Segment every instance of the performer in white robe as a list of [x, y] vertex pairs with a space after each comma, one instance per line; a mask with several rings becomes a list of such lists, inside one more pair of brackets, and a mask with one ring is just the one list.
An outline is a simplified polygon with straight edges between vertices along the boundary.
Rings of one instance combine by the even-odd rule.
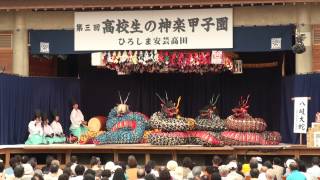
[[54, 117], [52, 124], [51, 122], [51, 127], [53, 131], [54, 137], [54, 143], [64, 143], [66, 140], [66, 138], [63, 132], [63, 129], [59, 121], [60, 121], [60, 118], [58, 114], [57, 113], [53, 113], [53, 117]]
[[43, 129], [41, 123], [41, 115], [40, 111], [36, 111], [36, 114], [34, 120], [29, 122], [28, 126], [29, 134], [27, 141], [24, 143], [28, 145], [44, 144], [45, 142], [45, 140], [43, 134]]
[[78, 105], [75, 101], [73, 104], [73, 109], [70, 116], [71, 123], [70, 130], [73, 135], [78, 137], [78, 140], [80, 140], [80, 136], [83, 134], [85, 134], [88, 130], [86, 126], [86, 122], [87, 123], [84, 119], [84, 117], [81, 111], [78, 107]]
[[44, 114], [43, 119], [43, 131], [45, 138], [46, 144], [50, 144], [54, 143], [53, 134], [54, 136], [53, 131], [50, 125], [49, 124], [49, 120], [46, 114]]

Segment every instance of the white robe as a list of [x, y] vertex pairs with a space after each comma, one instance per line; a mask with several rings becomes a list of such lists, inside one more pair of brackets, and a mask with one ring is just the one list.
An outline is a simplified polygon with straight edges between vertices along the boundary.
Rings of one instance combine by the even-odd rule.
[[70, 116], [71, 124], [71, 125], [70, 129], [75, 129], [79, 128], [82, 122], [83, 120], [84, 122], [84, 117], [80, 109], [73, 109]]
[[52, 129], [54, 134], [57, 135], [63, 134], [63, 129], [60, 123], [58, 122], [54, 121], [51, 123], [51, 127]]
[[28, 127], [30, 135], [33, 135], [38, 134], [42, 136], [43, 134], [43, 130], [41, 126], [41, 123], [37, 123], [37, 125], [35, 119], [34, 121], [30, 121], [28, 125]]
[[44, 135], [49, 135], [53, 134], [53, 131], [50, 125], [44, 125], [43, 129]]

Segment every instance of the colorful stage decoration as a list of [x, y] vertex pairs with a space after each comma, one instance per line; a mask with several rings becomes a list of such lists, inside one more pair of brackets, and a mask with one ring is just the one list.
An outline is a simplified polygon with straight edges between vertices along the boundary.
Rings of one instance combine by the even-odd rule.
[[[167, 73], [171, 72], [192, 73], [198, 73], [202, 74], [204, 73], [211, 72], [216, 73], [226, 71], [232, 71], [233, 67], [232, 56], [225, 53], [221, 51], [208, 51], [204, 50], [200, 51], [162, 51], [153, 50], [149, 51], [113, 51], [105, 52], [102, 57], [102, 65], [105, 65], [106, 68], [117, 71], [120, 74], [141, 73], [145, 72], [152, 73]], [[94, 57], [100, 57], [99, 55]]]
[[145, 130], [147, 126], [146, 124], [148, 117], [142, 113], [130, 111], [129, 107], [126, 103], [130, 94], [129, 92], [124, 102], [122, 99], [120, 92], [119, 91], [120, 103], [109, 112], [108, 119], [106, 125], [106, 131], [102, 134], [97, 136], [94, 140], [94, 144], [126, 144], [141, 143]]
[[[167, 92], [165, 98], [160, 97], [160, 95], [156, 94], [159, 98], [161, 102], [161, 111], [155, 113], [151, 116], [150, 120], [150, 124], [152, 128], [160, 130], [162, 132], [150, 132], [148, 138], [148, 142], [154, 145], [173, 145], [194, 144], [206, 146], [220, 146], [224, 144], [220, 139], [220, 134], [216, 133], [225, 129], [224, 123], [216, 113], [216, 104], [218, 100], [219, 96], [213, 96], [210, 102], [210, 104], [200, 111], [200, 116], [196, 120], [189, 118], [181, 117], [179, 114], [179, 108], [181, 97], [179, 97], [176, 103], [168, 99]], [[218, 131], [213, 133], [212, 130]]]
[[259, 118], [254, 118], [249, 115], [248, 112], [249, 107], [248, 102], [250, 96], [248, 95], [246, 99], [241, 97], [238, 107], [232, 109], [234, 114], [230, 116], [226, 119], [226, 126], [228, 130], [221, 133], [221, 137], [225, 144], [230, 145], [273, 145], [281, 143], [281, 136], [279, 132], [271, 131], [273, 132], [265, 131], [267, 124], [263, 119]]
[[92, 118], [88, 121], [88, 130], [86, 134], [81, 135], [79, 142], [81, 144], [93, 144], [94, 139], [98, 136], [104, 133], [106, 125], [107, 118], [103, 116], [96, 116]]

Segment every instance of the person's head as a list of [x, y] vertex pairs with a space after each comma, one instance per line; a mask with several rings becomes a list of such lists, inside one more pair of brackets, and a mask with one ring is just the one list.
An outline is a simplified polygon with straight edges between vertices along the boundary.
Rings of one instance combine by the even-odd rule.
[[100, 165], [100, 161], [99, 158], [98, 158], [94, 156], [92, 156], [90, 162], [90, 166], [92, 167], [96, 165]]
[[159, 178], [157, 179], [162, 180], [170, 180], [171, 178], [171, 176], [169, 170], [165, 168], [166, 169], [161, 170], [159, 173]]
[[84, 174], [85, 170], [85, 167], [84, 166], [79, 164], [79, 166], [78, 164], [75, 168], [75, 172], [76, 176], [80, 176]]
[[36, 169], [37, 165], [37, 159], [35, 157], [31, 157], [29, 161], [29, 164], [34, 168], [32, 169]]
[[4, 169], [4, 163], [2, 162], [0, 162], [0, 173], [2, 173]]
[[300, 160], [297, 161], [298, 166], [298, 170], [302, 172], [306, 172], [306, 166], [304, 161]]
[[215, 155], [212, 160], [212, 162], [213, 166], [217, 166], [217, 167], [221, 165], [222, 161], [222, 158], [221, 160], [220, 156]]
[[31, 179], [32, 180], [44, 180], [43, 176], [39, 174], [36, 173], [36, 175], [35, 173]]
[[191, 158], [189, 157], [184, 157], [183, 161], [182, 162], [182, 167], [189, 168], [191, 170], [193, 167], [193, 163]]
[[178, 167], [178, 163], [176, 161], [172, 160], [168, 161], [166, 166], [169, 171], [176, 171], [174, 170]]
[[144, 178], [145, 176], [145, 170], [142, 168], [138, 168], [137, 173], [137, 178]]
[[27, 164], [29, 160], [29, 157], [25, 155], [23, 156], [22, 157], [21, 161], [23, 164]]
[[200, 177], [201, 171], [202, 171], [202, 167], [200, 166], [195, 166], [194, 168], [193, 166], [192, 173], [193, 177]]
[[21, 164], [22, 159], [21, 155], [15, 155], [14, 157], [19, 165], [20, 164]]
[[211, 180], [221, 180], [221, 177], [219, 173], [217, 172], [213, 173], [211, 176]]
[[58, 165], [54, 164], [53, 163], [50, 167], [50, 173], [54, 174], [58, 173], [59, 167]]
[[267, 167], [268, 169], [272, 169], [273, 167], [271, 161], [267, 160], [269, 161], [265, 161], [263, 164], [263, 166]]
[[78, 163], [78, 159], [76, 155], [75, 157], [74, 155], [70, 157], [70, 161], [72, 164], [77, 163]]
[[241, 172], [242, 170], [242, 168], [243, 164], [241, 162], [237, 162], [237, 171]]
[[205, 168], [205, 172], [207, 172], [209, 174], [213, 174], [214, 172], [218, 172], [218, 168], [216, 167], [210, 166], [206, 166]]
[[111, 171], [109, 170], [103, 170], [101, 173], [101, 177], [104, 178], [104, 177], [108, 178], [111, 177]]
[[273, 164], [276, 165], [281, 166], [281, 159], [279, 157], [275, 157], [274, 159], [273, 157]]
[[58, 160], [52, 160], [51, 165], [58, 165], [56, 166], [60, 167], [60, 161]]
[[319, 165], [320, 164], [319, 159], [318, 157], [313, 157], [312, 160], [312, 165]]
[[115, 165], [112, 161], [108, 161], [105, 165], [104, 169], [107, 170], [109, 170], [111, 173], [114, 169]]
[[69, 175], [68, 176], [69, 178], [72, 174], [72, 171], [70, 167], [65, 167], [63, 170], [63, 174]]
[[265, 173], [268, 169], [266, 166], [262, 166], [260, 169], [260, 171], [261, 173]]
[[152, 169], [150, 165], [148, 164], [145, 165], [145, 170], [146, 174], [149, 174], [150, 173]]
[[136, 168], [137, 166], [137, 161], [134, 155], [130, 155], [128, 158], [128, 167], [131, 168]]
[[54, 160], [53, 156], [50, 156], [50, 155], [46, 157], [46, 166], [49, 167], [50, 167], [53, 160]]
[[267, 180], [274, 180], [275, 178], [275, 174], [273, 170], [272, 169], [268, 169], [266, 173], [266, 176]]
[[219, 168], [219, 173], [221, 177], [226, 177], [229, 173], [230, 171], [228, 166], [226, 165], [223, 165], [219, 166], [218, 170]]
[[126, 163], [123, 161], [119, 161], [115, 164], [121, 167], [124, 172], [126, 172]]
[[21, 165], [19, 165], [15, 167], [14, 170], [14, 176], [17, 178], [21, 178], [24, 174], [24, 167]]
[[9, 161], [10, 168], [11, 166], [14, 170], [15, 166], [19, 165], [18, 164], [17, 159], [14, 157], [12, 157]]
[[60, 116], [59, 115], [55, 115], [54, 117], [54, 121], [59, 122], [60, 120]]
[[259, 170], [256, 168], [250, 170], [250, 174], [251, 178], [258, 178], [259, 174]]
[[202, 176], [201, 176], [200, 180], [210, 180], [208, 175], [204, 175]]
[[293, 161], [295, 162], [291, 162], [289, 165], [289, 168], [291, 172], [299, 169], [297, 162]]
[[150, 169], [154, 169], [156, 165], [156, 162], [152, 160], [149, 160], [147, 164], [148, 165], [152, 168]]
[[257, 169], [258, 167], [258, 161], [255, 159], [251, 159], [249, 163], [250, 167], [250, 169]]
[[73, 109], [76, 109], [76, 111], [79, 107], [78, 103], [73, 103]]
[[126, 180], [124, 172], [121, 168], [117, 168], [119, 169], [116, 169], [114, 174], [113, 179], [120, 180]]
[[232, 155], [228, 155], [228, 157], [226, 159], [226, 164], [227, 164], [232, 161], [236, 161], [237, 160], [236, 156]]
[[237, 163], [233, 161], [232, 161], [228, 163], [227, 166], [228, 167], [230, 171], [236, 171], [238, 167], [237, 168]]
[[67, 174], [64, 173], [62, 174], [58, 177], [58, 180], [69, 180], [69, 177], [71, 177]]
[[95, 176], [94, 176], [91, 174], [86, 174], [83, 176], [83, 180], [95, 180]]
[[93, 175], [95, 178], [96, 174], [96, 171], [95, 171], [91, 169], [87, 169], [84, 173], [84, 175], [89, 174]]
[[143, 178], [146, 180], [156, 180], [156, 177], [152, 174], [148, 174]]

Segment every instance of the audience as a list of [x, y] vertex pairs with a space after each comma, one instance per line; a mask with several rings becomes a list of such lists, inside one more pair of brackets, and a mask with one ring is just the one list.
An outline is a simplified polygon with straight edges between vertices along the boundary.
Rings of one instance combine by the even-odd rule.
[[[90, 159], [90, 164], [88, 169], [78, 161], [76, 155], [71, 158], [72, 162], [67, 165], [62, 169], [59, 161], [50, 156], [46, 157], [46, 164], [42, 167], [43, 175], [38, 167], [37, 159], [32, 157], [29, 159], [26, 155], [12, 157], [9, 162], [10, 166], [4, 170], [4, 164], [0, 159], [0, 180], [77, 180], [165, 180], [242, 180], [246, 179], [257, 180], [280, 180], [284, 177], [288, 180], [316, 180], [319, 176], [320, 172], [319, 161], [318, 157], [312, 158], [312, 166], [307, 169], [304, 161], [299, 159], [288, 159], [285, 164], [286, 172], [281, 165], [281, 159], [277, 157], [273, 158], [272, 163], [268, 160], [262, 161], [262, 157], [255, 157], [251, 158], [250, 162], [242, 165], [241, 161], [237, 161], [233, 156], [229, 156], [226, 160], [227, 164], [223, 162], [219, 156], [213, 156], [212, 165], [208, 166], [203, 166], [195, 165], [189, 156], [183, 159], [181, 166], [174, 160], [168, 161], [166, 166], [156, 166], [155, 161], [150, 161], [144, 165], [139, 166], [135, 157], [131, 154], [128, 158], [127, 164], [123, 162], [116, 162], [108, 161], [102, 168], [100, 159], [94, 156]], [[246, 167], [245, 171], [249, 171], [248, 175], [243, 173], [243, 167]], [[75, 165], [73, 174], [71, 168]], [[260, 171], [258, 165], [261, 164]], [[48, 170], [49, 163], [50, 165]]]

